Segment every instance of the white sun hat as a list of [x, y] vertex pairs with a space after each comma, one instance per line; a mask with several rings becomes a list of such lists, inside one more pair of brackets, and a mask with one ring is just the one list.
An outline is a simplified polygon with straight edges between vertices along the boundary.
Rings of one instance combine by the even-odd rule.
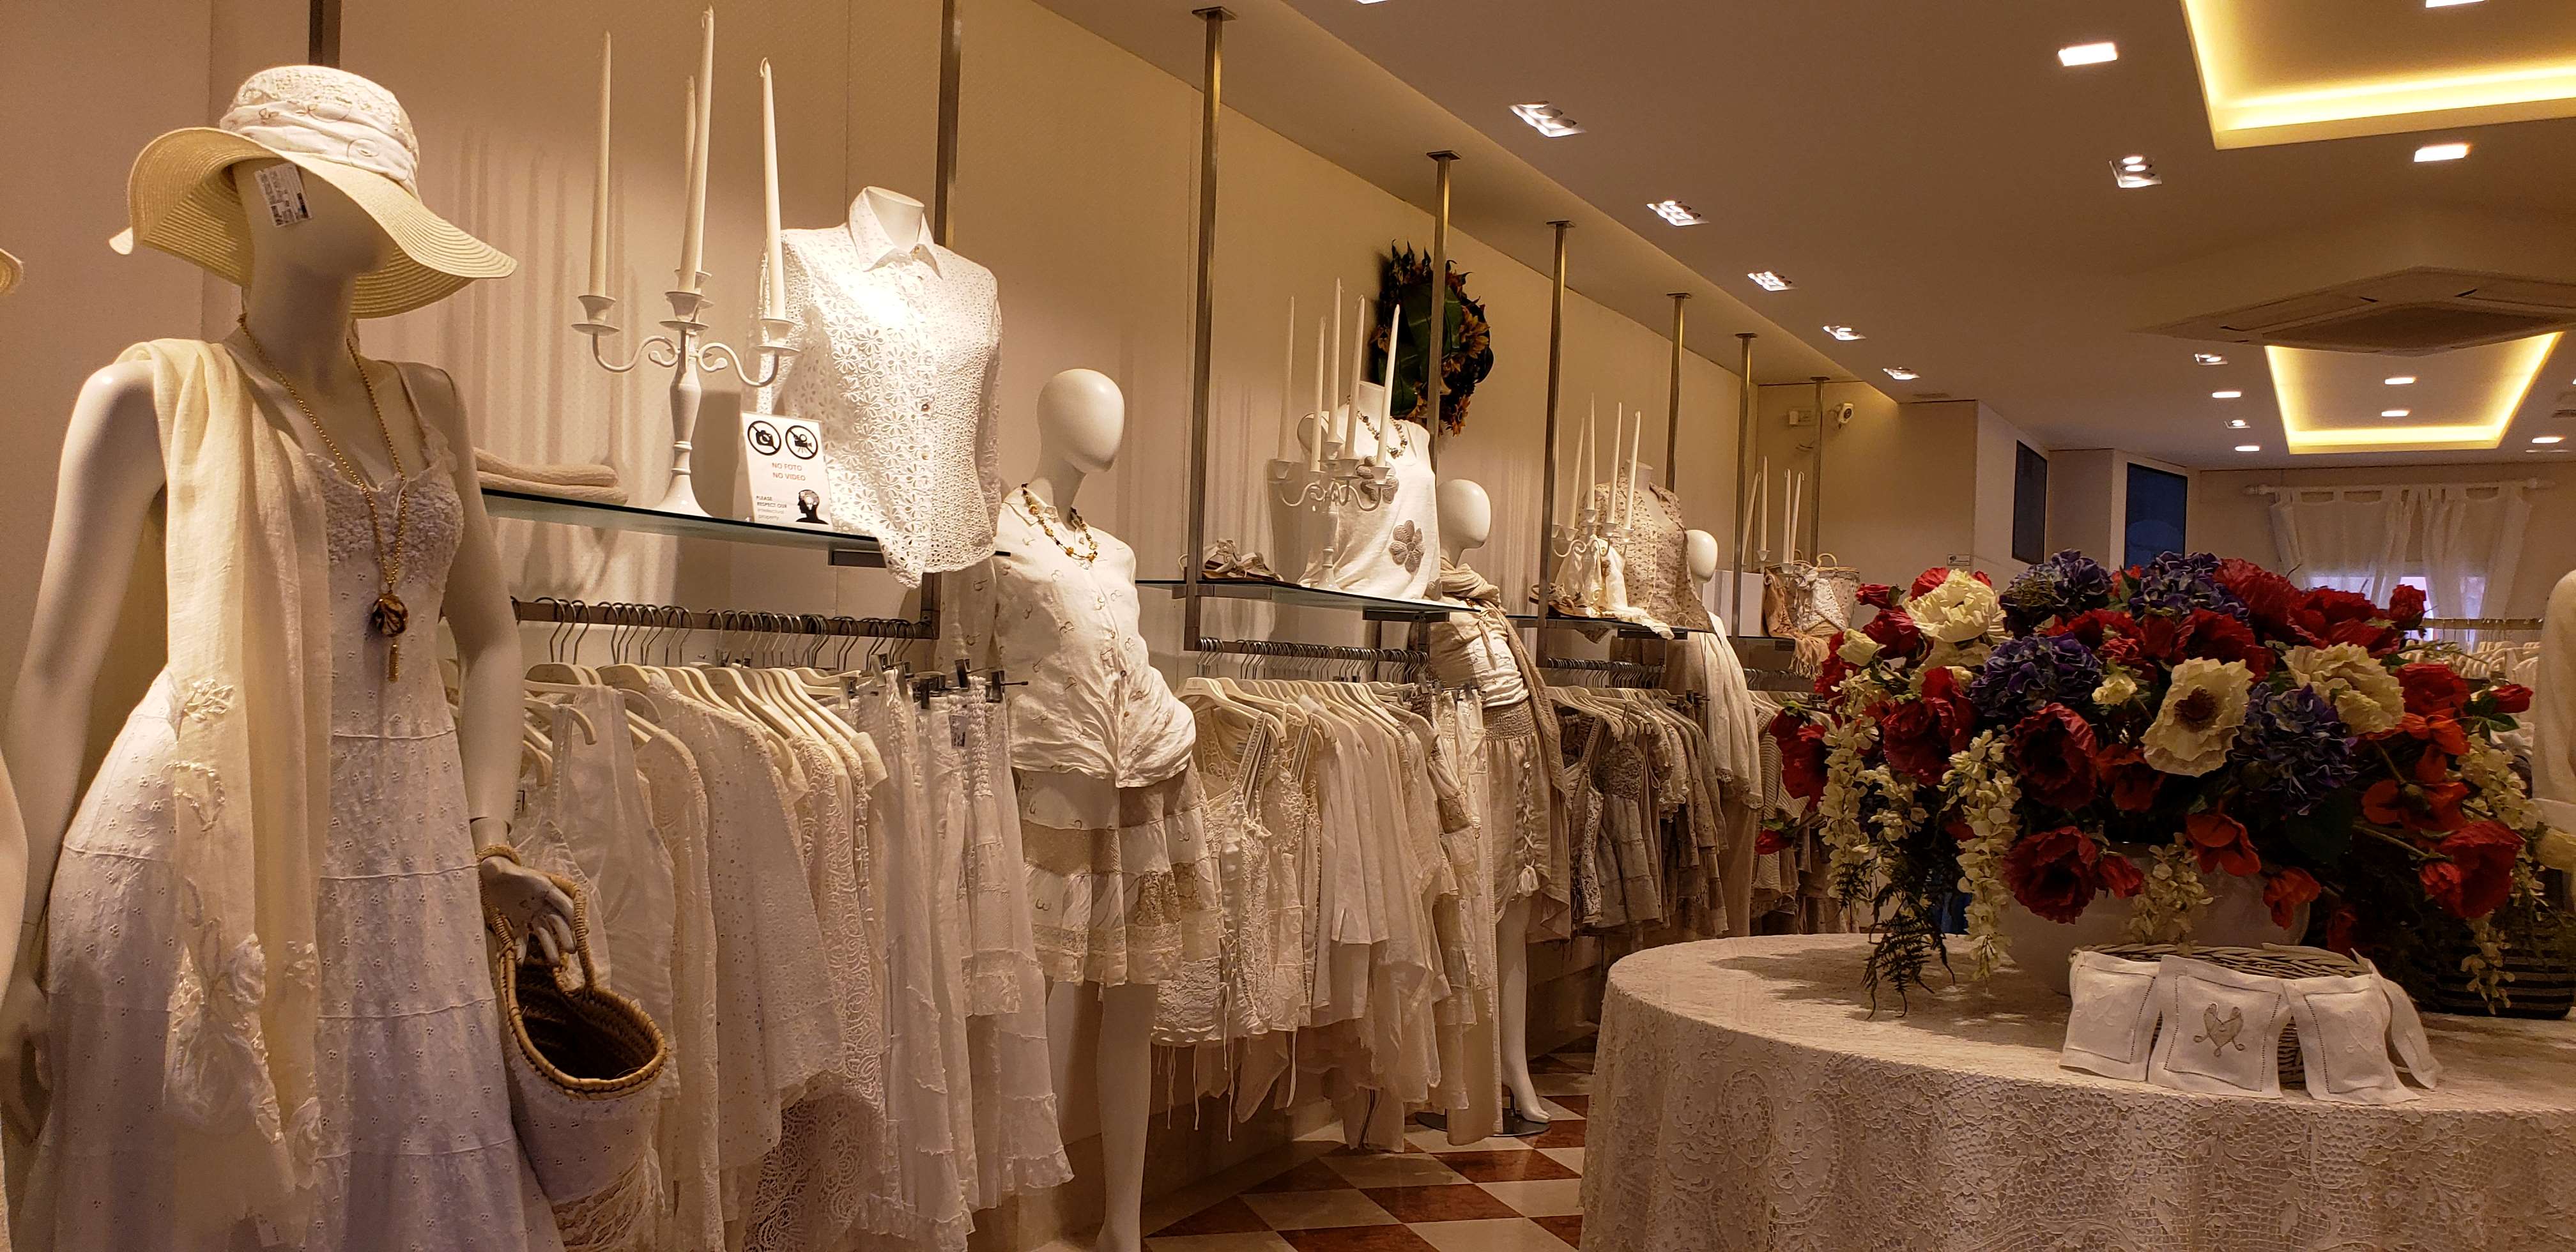
[[129, 254], [137, 243], [179, 256], [242, 286], [249, 280], [252, 248], [230, 168], [245, 160], [282, 159], [344, 193], [375, 221], [397, 246], [389, 261], [356, 279], [353, 313], [359, 317], [391, 316], [439, 301], [473, 280], [508, 276], [516, 261], [430, 211], [419, 199], [415, 180], [419, 146], [407, 115], [391, 92], [368, 79], [334, 68], [297, 64], [263, 70], [244, 81], [217, 127], [182, 128], [156, 137], [137, 158], [129, 179], [130, 228], [110, 242], [117, 251]]
[[0, 250], [0, 293], [5, 293], [16, 285], [23, 271], [21, 264], [16, 257], [5, 250]]

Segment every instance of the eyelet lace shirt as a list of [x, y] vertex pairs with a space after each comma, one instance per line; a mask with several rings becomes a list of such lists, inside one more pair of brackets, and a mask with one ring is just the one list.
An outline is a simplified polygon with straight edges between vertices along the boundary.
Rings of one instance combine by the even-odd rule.
[[1004, 490], [997, 468], [998, 418], [995, 396], [1000, 347], [998, 289], [991, 271], [927, 241], [906, 249], [890, 240], [863, 196], [844, 227], [782, 232], [786, 303], [798, 326], [787, 342], [801, 351], [775, 386], [760, 393], [764, 410], [816, 419], [823, 427], [830, 517], [838, 528], [878, 537], [889, 569], [907, 586], [918, 585], [923, 573], [958, 570], [988, 557]]

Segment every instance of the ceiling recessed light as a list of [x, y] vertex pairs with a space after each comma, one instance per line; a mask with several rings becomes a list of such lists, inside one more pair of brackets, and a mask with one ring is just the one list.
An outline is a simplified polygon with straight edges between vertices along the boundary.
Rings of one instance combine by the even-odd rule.
[[2415, 376], [2407, 375], [2389, 377], [2383, 380], [2384, 385], [2395, 386], [2413, 385], [2417, 380]]
[[1774, 292], [1784, 291], [1792, 288], [1794, 283], [1774, 271], [1749, 272], [1747, 277], [1764, 290]]
[[1827, 324], [1822, 328], [1828, 335], [1837, 340], [1846, 342], [1860, 340], [1866, 337], [1851, 326]]
[[1667, 199], [1659, 202], [1650, 203], [1649, 209], [1674, 226], [1691, 226], [1705, 223], [1708, 219], [1675, 200]]
[[2428, 9], [2447, 7], [2455, 7], [2482, 2], [2480, 0], [2424, 0], [2424, 7]]
[[1545, 101], [1511, 105], [1511, 112], [1546, 137], [1563, 137], [1583, 133], [1583, 128], [1560, 109]]
[[2115, 42], [2103, 41], [2064, 47], [2056, 53], [2063, 67], [2070, 67], [2107, 63], [2114, 61], [2119, 57]]
[[1883, 367], [1885, 373], [1893, 379], [1899, 381], [1910, 381], [1918, 378], [1919, 374], [1915, 371], [1901, 367]]
[[2211, 393], [2212, 398], [2225, 400], [2241, 398], [2243, 394], [2241, 390], [2227, 389], [2229, 390], [2218, 390]]
[[2205, 352], [2195, 352], [2192, 357], [2197, 364], [2205, 366], [2221, 366], [2227, 364], [2227, 358], [2221, 354]]
[[2110, 163], [2116, 186], [2125, 189], [2145, 188], [2160, 185], [2161, 179], [2154, 171], [2152, 162], [2144, 156], [2135, 154], [2116, 159]]
[[2384, 418], [2402, 418], [2410, 416], [2412, 410], [2401, 408], [2381, 410], [2379, 415]]
[[2418, 163], [2438, 162], [2462, 159], [2470, 153], [2471, 145], [2466, 142], [2447, 142], [2422, 146], [2415, 150], [2413, 160]]
[[2553, 445], [2563, 442], [2565, 437], [2560, 435], [2543, 435], [2532, 437], [2531, 442], [2538, 445]]
[[2240, 453], [2253, 453], [2261, 451], [2260, 445], [2252, 444], [2241, 444], [2235, 446], [2234, 450]]
[[2247, 419], [2230, 419], [2227, 424], [2230, 429], [2244, 429], [2249, 427], [2250, 423]]

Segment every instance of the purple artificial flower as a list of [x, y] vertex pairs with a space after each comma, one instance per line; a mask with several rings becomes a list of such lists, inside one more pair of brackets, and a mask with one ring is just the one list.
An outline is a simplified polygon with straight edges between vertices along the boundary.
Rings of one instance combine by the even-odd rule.
[[2008, 724], [2047, 704], [2056, 703], [2079, 709], [2090, 705], [2093, 692], [2105, 676], [2100, 660], [2078, 639], [2069, 635], [2020, 637], [1997, 644], [1970, 684], [1969, 695], [1982, 717], [1991, 723]]
[[2359, 772], [2358, 741], [2329, 701], [2310, 687], [2301, 686], [2276, 689], [2256, 688], [2236, 743], [2236, 753], [2247, 762], [2243, 776], [2247, 800], [2284, 816], [2309, 814], [2321, 800], [2352, 782]]
[[2251, 614], [2243, 602], [2218, 581], [2221, 559], [2210, 553], [2183, 554], [2170, 552], [2158, 555], [2141, 571], [2136, 589], [2127, 605], [2133, 617], [2154, 614], [2187, 618], [2194, 608], [2204, 608], [2246, 621]]
[[2092, 609], [2109, 607], [2118, 591], [2111, 571], [2078, 551], [2069, 548], [2029, 567], [2006, 588], [2001, 597], [2012, 633], [2027, 634], [2052, 618], [2066, 620]]

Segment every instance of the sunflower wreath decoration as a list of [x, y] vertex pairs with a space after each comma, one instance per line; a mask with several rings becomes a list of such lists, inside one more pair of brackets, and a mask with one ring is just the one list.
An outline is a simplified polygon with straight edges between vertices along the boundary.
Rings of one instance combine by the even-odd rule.
[[[1374, 332], [1372, 369], [1383, 370], [1387, 343], [1384, 310], [1396, 307], [1404, 321], [1403, 338], [1397, 356], [1391, 410], [1406, 420], [1425, 421], [1421, 381], [1424, 371], [1424, 346], [1429, 342], [1431, 259], [1407, 246], [1398, 246], [1383, 265], [1379, 328]], [[1492, 370], [1491, 330], [1483, 304], [1466, 294], [1466, 275], [1452, 267], [1447, 274], [1442, 350], [1443, 391], [1440, 421], [1450, 434], [1462, 431], [1474, 389]]]

